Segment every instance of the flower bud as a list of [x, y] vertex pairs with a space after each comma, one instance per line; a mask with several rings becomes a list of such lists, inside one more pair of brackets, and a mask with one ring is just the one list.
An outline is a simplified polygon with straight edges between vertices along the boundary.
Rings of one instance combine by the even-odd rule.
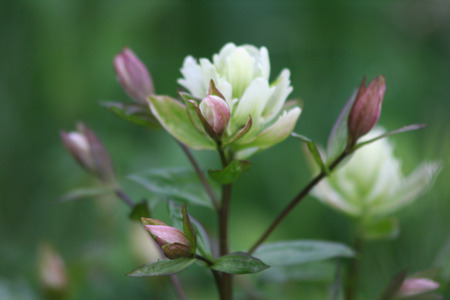
[[126, 48], [114, 58], [114, 67], [120, 83], [128, 95], [135, 100], [140, 103], [146, 104], [146, 100], [150, 95], [154, 94], [154, 86], [150, 75], [146, 67], [130, 49]]
[[207, 95], [201, 102], [199, 106], [201, 113], [213, 130], [216, 135], [221, 136], [225, 130], [229, 121], [230, 117], [230, 112], [227, 103], [221, 98], [217, 96], [213, 95]]
[[170, 259], [174, 259], [182, 257], [192, 257], [192, 254], [190, 250], [191, 244], [185, 234], [177, 228], [169, 226], [163, 222], [159, 220], [145, 218], [143, 220], [146, 228], [150, 233], [152, 237], [158, 244], [162, 249], [166, 257]]
[[38, 265], [38, 269], [40, 282], [45, 292], [50, 295], [60, 295], [64, 294], [67, 290], [68, 286], [68, 281], [64, 262], [61, 257], [53, 248], [50, 244], [45, 243], [41, 245], [39, 253]]
[[404, 280], [404, 281], [401, 286], [397, 293], [397, 297], [403, 298], [411, 296], [419, 295], [436, 289], [439, 288], [439, 284], [429, 279], [425, 278], [411, 278]]
[[354, 146], [359, 138], [371, 130], [377, 123], [381, 112], [381, 108], [385, 92], [385, 78], [382, 76], [378, 76], [365, 88], [365, 77], [363, 80], [357, 94], [349, 114], [347, 126], [348, 126], [348, 134], [347, 147], [351, 147]]
[[88, 171], [96, 175], [104, 183], [115, 183], [115, 174], [113, 166], [109, 156], [99, 139], [96, 136], [86, 125], [80, 123], [78, 126], [78, 132], [71, 132], [67, 133], [63, 131], [61, 133], [62, 140], [65, 147], [78, 163]]

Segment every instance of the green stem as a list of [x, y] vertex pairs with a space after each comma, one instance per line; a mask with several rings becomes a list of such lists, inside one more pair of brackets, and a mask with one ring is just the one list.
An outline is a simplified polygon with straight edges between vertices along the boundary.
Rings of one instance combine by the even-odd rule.
[[[171, 275], [170, 277], [173, 285], [177, 294], [179, 300], [186, 300], [186, 298], [182, 287], [177, 276], [178, 275]], [[123, 190], [118, 187], [115, 192], [116, 195], [121, 199], [132, 209], [134, 208], [135, 204], [131, 199]]]
[[[275, 219], [258, 240], [253, 245], [248, 252], [251, 254], [264, 242], [273, 231], [281, 222], [300, 202], [311, 190], [314, 187], [326, 176], [326, 172], [322, 170], [319, 174], [310, 181], [291, 201], [279, 215]], [[351, 150], [346, 150], [329, 166], [328, 170], [331, 171], [347, 156], [353, 151]]]
[[170, 277], [173, 285], [177, 294], [178, 299], [181, 300], [186, 300], [186, 297], [184, 293], [183, 289], [177, 276], [178, 275], [171, 275]]
[[359, 234], [358, 234], [355, 241], [354, 249], [357, 255], [351, 260], [347, 275], [347, 280], [345, 292], [345, 300], [354, 300], [356, 297], [356, 289], [358, 282], [359, 270], [360, 254], [362, 250], [363, 240]]
[[194, 157], [188, 147], [179, 141], [178, 143], [187, 157], [201, 181], [215, 208], [217, 211], [219, 208], [219, 204], [216, 197], [213, 192], [211, 187], [207, 181], [203, 173]]
[[[221, 204], [218, 211], [219, 219], [219, 244], [220, 256], [227, 255], [229, 251], [228, 240], [228, 226], [229, 212], [231, 196], [231, 191], [232, 185], [228, 184], [222, 186]], [[226, 273], [222, 273], [221, 276], [222, 287], [221, 292], [221, 300], [232, 300], [233, 278], [231, 274]], [[228, 165], [229, 161], [226, 156], [224, 151], [219, 144], [218, 149], [222, 164], [223, 169]]]

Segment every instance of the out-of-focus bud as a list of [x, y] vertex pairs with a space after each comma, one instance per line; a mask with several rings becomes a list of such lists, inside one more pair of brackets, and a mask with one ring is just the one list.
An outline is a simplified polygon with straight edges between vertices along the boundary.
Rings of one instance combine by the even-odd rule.
[[146, 100], [150, 95], [154, 94], [154, 88], [152, 79], [149, 72], [145, 66], [133, 52], [126, 47], [122, 52], [117, 55], [114, 60], [114, 67], [120, 83], [128, 95], [139, 103], [146, 104]]
[[203, 99], [199, 105], [201, 113], [213, 130], [216, 135], [220, 137], [224, 132], [226, 128], [230, 118], [230, 112], [227, 104], [224, 99], [223, 99], [218, 96], [213, 95], [209, 95]]
[[431, 280], [426, 278], [410, 278], [405, 280], [400, 288], [397, 293], [397, 297], [404, 298], [412, 296], [420, 295], [425, 293], [436, 289], [439, 288], [439, 284], [434, 281]]
[[370, 131], [377, 123], [381, 112], [381, 108], [385, 92], [386, 85], [385, 84], [385, 78], [382, 76], [378, 76], [365, 88], [365, 77], [363, 80], [359, 89], [348, 118], [348, 134], [347, 147], [349, 148], [355, 145], [358, 139]]
[[146, 228], [150, 233], [152, 237], [158, 244], [162, 249], [166, 257], [170, 259], [174, 259], [182, 257], [192, 257], [191, 248], [191, 243], [183, 232], [178, 229], [174, 227], [169, 226], [163, 222], [159, 220], [147, 218], [143, 218], [143, 222]]
[[39, 252], [38, 265], [39, 279], [41, 284], [44, 291], [50, 299], [62, 299], [63, 295], [67, 292], [68, 286], [68, 280], [65, 268], [65, 264], [61, 257], [51, 245], [47, 243], [43, 243], [40, 247]]
[[105, 148], [97, 137], [87, 126], [80, 122], [77, 126], [78, 132], [68, 132], [61, 131], [61, 137], [64, 145], [69, 152], [82, 167], [96, 175], [103, 183], [110, 184], [114, 184], [115, 180], [115, 172], [110, 158]]

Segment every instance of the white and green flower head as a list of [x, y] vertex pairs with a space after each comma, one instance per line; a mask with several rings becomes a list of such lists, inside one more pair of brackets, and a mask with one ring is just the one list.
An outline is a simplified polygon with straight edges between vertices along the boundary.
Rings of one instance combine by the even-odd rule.
[[[229, 42], [222, 48], [219, 53], [214, 55], [212, 61], [205, 58], [197, 60], [190, 56], [185, 58], [181, 71], [183, 77], [177, 82], [189, 92], [181, 94], [186, 104], [175, 104], [167, 97], [156, 96], [150, 98], [152, 111], [166, 129], [178, 140], [195, 149], [216, 149], [218, 144], [229, 147], [236, 157], [241, 158], [247, 157], [258, 151], [272, 146], [288, 137], [294, 128], [301, 111], [299, 107], [286, 105], [286, 100], [291, 91], [289, 70], [284, 69], [273, 82], [269, 84], [270, 66], [268, 51], [265, 47], [257, 48], [250, 45], [237, 46]], [[189, 120], [189, 125], [178, 123], [178, 127], [173, 124], [174, 120], [162, 115], [171, 111], [177, 106], [176, 111], [181, 114], [184, 106]], [[186, 116], [175, 116], [176, 121], [183, 121]], [[214, 127], [222, 128], [224, 132], [214, 132]], [[172, 106], [169, 110], [161, 106]], [[208, 105], [202, 103], [207, 98]], [[203, 119], [202, 114], [210, 116]], [[171, 104], [162, 104], [169, 101]], [[218, 115], [220, 119], [213, 118]]]
[[[440, 169], [440, 163], [429, 162], [421, 164], [410, 176], [404, 176], [401, 170], [401, 162], [393, 154], [393, 146], [384, 138], [358, 149], [349, 160], [349, 161], [316, 186], [312, 193], [316, 198], [340, 211], [352, 216], [364, 219], [377, 218], [379, 219], [393, 213], [416, 199], [430, 184]], [[383, 134], [384, 130], [378, 127], [362, 137], [360, 141], [366, 141]]]

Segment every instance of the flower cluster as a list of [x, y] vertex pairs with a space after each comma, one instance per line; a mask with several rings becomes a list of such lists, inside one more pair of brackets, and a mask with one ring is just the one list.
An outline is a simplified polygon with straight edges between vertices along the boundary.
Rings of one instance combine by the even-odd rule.
[[166, 96], [151, 96], [149, 100], [152, 112], [158, 119], [165, 129], [181, 142], [195, 149], [215, 149], [229, 146], [234, 155], [239, 158], [246, 158], [258, 151], [272, 146], [288, 137], [294, 128], [301, 111], [299, 107], [286, 102], [288, 96], [292, 90], [289, 70], [284, 69], [273, 83], [269, 83], [270, 66], [267, 48], [263, 47], [259, 49], [251, 45], [237, 46], [231, 43], [224, 46], [219, 53], [213, 56], [212, 62], [204, 58], [197, 61], [189, 55], [185, 60], [181, 71], [183, 78], [177, 80], [189, 93], [180, 92], [185, 104]]

